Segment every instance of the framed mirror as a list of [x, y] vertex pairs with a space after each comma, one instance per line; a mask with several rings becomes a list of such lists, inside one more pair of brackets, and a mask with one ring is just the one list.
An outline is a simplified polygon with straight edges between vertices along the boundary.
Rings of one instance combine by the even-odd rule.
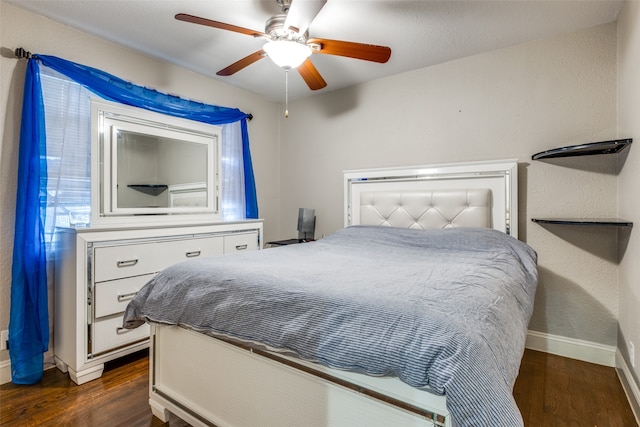
[[92, 125], [95, 129], [96, 142], [92, 158], [96, 159], [92, 174], [96, 197], [93, 212], [98, 212], [97, 222], [126, 222], [130, 219], [148, 216], [172, 216], [172, 220], [180, 221], [194, 215], [205, 215], [208, 220], [220, 218], [219, 202], [220, 192], [219, 178], [220, 164], [220, 127], [172, 117], [135, 108], [94, 100], [92, 107]]

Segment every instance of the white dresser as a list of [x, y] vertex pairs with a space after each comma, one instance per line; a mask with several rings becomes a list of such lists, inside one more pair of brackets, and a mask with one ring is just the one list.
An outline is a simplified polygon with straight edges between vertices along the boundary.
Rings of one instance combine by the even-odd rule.
[[69, 372], [71, 378], [77, 385], [101, 377], [106, 362], [149, 346], [149, 326], [145, 325], [133, 330], [122, 329], [123, 313], [128, 303], [142, 286], [159, 271], [173, 264], [190, 258], [219, 256], [231, 252], [261, 249], [262, 223], [259, 219], [231, 223], [127, 229], [60, 229], [60, 249], [56, 260], [54, 338], [54, 354], [57, 367], [64, 372]]

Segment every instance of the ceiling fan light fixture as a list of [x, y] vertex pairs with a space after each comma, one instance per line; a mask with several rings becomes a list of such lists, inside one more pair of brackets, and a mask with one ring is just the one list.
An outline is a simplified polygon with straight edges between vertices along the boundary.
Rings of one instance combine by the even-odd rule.
[[263, 47], [263, 49], [275, 64], [285, 69], [291, 69], [299, 67], [311, 54], [312, 52], [311, 48], [305, 44], [289, 40], [273, 40], [266, 43]]

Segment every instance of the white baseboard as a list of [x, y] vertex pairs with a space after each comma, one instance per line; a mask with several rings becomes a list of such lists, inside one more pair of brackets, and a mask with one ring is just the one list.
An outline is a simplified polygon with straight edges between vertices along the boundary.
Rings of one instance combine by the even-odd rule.
[[621, 383], [629, 401], [637, 422], [640, 424], [640, 389], [633, 376], [630, 369], [619, 350], [616, 350], [616, 364], [618, 375], [620, 376]]
[[613, 346], [609, 346], [582, 340], [533, 331], [529, 331], [527, 337], [525, 346], [530, 349], [597, 364], [612, 367], [616, 367], [616, 354], [617, 348]]
[[3, 384], [11, 382], [11, 362], [10, 360], [6, 360], [1, 362], [0, 363], [0, 384]]

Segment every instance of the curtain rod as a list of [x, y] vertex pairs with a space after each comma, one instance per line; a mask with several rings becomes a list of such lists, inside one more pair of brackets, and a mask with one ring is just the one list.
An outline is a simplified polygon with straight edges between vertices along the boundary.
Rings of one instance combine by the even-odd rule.
[[[29, 60], [32, 56], [31, 52], [27, 51], [21, 47], [15, 49], [14, 53], [16, 57], [16, 58], [21, 59], [25, 58]], [[248, 115], [247, 113], [247, 120], [251, 121], [254, 117], [253, 114], [249, 113]]]

